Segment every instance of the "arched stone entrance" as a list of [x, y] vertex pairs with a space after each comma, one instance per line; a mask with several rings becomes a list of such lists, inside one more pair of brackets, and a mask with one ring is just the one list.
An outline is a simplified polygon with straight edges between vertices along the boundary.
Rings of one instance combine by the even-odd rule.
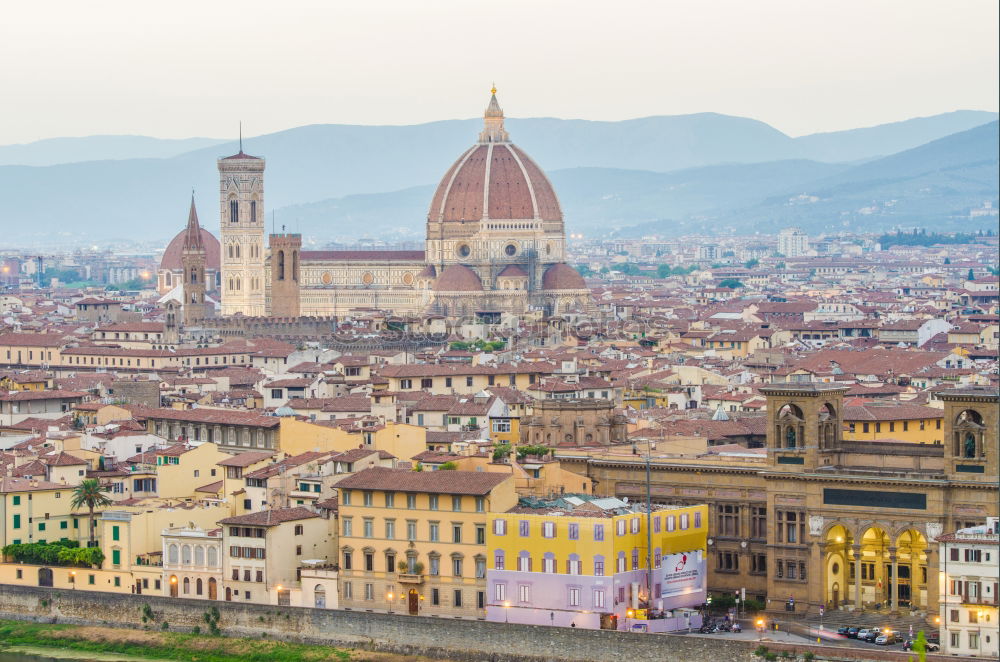
[[853, 594], [849, 588], [846, 593], [842, 587], [850, 587], [849, 577], [852, 569], [854, 537], [845, 525], [837, 524], [830, 527], [827, 531], [825, 539], [824, 580], [824, 602], [829, 609], [838, 609], [843, 604], [853, 599]]
[[928, 603], [927, 586], [928, 577], [927, 562], [927, 540], [922, 533], [914, 529], [905, 529], [896, 536], [894, 552], [897, 582], [897, 590], [895, 596], [897, 602], [893, 608], [917, 608], [926, 607]]
[[38, 585], [41, 587], [53, 587], [53, 571], [49, 568], [40, 568], [38, 571]]

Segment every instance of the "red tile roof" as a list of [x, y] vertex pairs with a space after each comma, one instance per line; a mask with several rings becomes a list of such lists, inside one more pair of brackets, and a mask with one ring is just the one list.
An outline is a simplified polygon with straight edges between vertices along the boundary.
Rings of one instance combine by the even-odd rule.
[[490, 472], [462, 471], [413, 471], [402, 469], [391, 469], [380, 467], [373, 467], [357, 473], [344, 479], [337, 483], [337, 489], [383, 490], [403, 492], [433, 493], [459, 495], [485, 495], [508, 479], [512, 480], [512, 475]]

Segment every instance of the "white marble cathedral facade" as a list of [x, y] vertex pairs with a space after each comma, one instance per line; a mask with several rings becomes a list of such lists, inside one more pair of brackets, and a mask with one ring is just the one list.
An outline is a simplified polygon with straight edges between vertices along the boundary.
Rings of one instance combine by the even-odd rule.
[[264, 159], [243, 153], [219, 159], [220, 198], [222, 314], [278, 317], [343, 315], [354, 309], [381, 309], [397, 314], [441, 314], [453, 317], [489, 313], [523, 314], [534, 309], [549, 314], [592, 309], [592, 300], [582, 277], [565, 262], [565, 236], [562, 212], [554, 190], [544, 172], [510, 140], [504, 126], [504, 116], [493, 90], [479, 138], [445, 173], [431, 201], [428, 212], [425, 251], [302, 251], [300, 235], [273, 234], [265, 238], [264, 207]]

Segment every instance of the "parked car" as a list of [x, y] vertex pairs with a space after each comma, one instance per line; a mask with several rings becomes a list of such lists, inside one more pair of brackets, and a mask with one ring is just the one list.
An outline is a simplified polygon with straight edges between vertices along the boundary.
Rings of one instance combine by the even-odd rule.
[[838, 628], [837, 633], [839, 635], [846, 636], [850, 636], [849, 634], [849, 630], [852, 629], [848, 626], [845, 626]]
[[874, 643], [877, 645], [892, 645], [898, 642], [894, 633], [888, 631], [881, 634], [875, 639]]
[[847, 629], [847, 638], [857, 638], [860, 632], [860, 628], [852, 626]]
[[867, 633], [863, 638], [859, 633], [859, 638], [870, 643], [874, 643], [881, 634], [881, 628], [876, 627], [868, 629]]
[[871, 630], [870, 628], [863, 628], [858, 631], [856, 638], [859, 640], [866, 640]]
[[[926, 643], [926, 652], [936, 652], [940, 650], [939, 644], [928, 640]], [[908, 638], [903, 645], [903, 650], [908, 651], [912, 650], [914, 640]]]

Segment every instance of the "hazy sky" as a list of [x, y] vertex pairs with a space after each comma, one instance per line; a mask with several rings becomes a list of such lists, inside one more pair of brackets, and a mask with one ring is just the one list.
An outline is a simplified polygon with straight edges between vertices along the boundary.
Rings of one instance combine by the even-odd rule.
[[50, 1], [9, 2], [0, 15], [0, 144], [67, 135], [135, 133], [163, 137], [232, 137], [241, 118], [250, 136], [311, 123], [404, 124], [480, 115], [494, 80], [508, 115], [614, 120], [651, 115], [709, 111], [754, 117], [792, 135], [869, 125], [963, 108], [998, 110], [998, 2], [994, 0], [659, 0], [650, 2], [621, 0], [325, 0], [307, 3], [294, 0]]

